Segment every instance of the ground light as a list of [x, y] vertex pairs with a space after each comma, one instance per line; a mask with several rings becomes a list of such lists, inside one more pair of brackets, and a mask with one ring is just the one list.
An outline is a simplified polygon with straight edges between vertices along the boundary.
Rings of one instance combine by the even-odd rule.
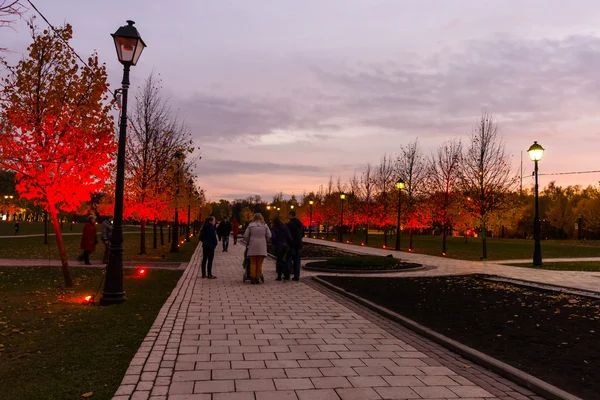
[[93, 301], [94, 297], [90, 295], [88, 295], [83, 298], [83, 304], [88, 305], [93, 304]]
[[142, 277], [146, 275], [147, 271], [145, 268], [141, 268], [140, 270], [139, 268], [137, 272], [138, 276]]

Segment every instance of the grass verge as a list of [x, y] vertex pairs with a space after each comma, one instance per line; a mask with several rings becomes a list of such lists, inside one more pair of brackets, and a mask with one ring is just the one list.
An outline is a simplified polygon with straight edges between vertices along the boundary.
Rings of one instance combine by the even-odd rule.
[[145, 278], [136, 278], [133, 270], [125, 270], [125, 286], [128, 300], [122, 305], [106, 307], [81, 305], [80, 300], [97, 289], [102, 273], [100, 269], [80, 268], [73, 271], [76, 286], [71, 290], [64, 290], [58, 267], [2, 267], [0, 271], [0, 391], [2, 399], [11, 400], [45, 399], [50, 400], [80, 399], [82, 394], [93, 392], [93, 399], [110, 399], [119, 385], [131, 359], [146, 335], [161, 307], [175, 286], [182, 272], [169, 270], [149, 270]]

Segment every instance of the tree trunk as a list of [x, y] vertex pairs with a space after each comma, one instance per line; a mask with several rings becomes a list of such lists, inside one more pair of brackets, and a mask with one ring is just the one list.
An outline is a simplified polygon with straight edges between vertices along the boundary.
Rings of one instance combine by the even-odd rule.
[[388, 244], [387, 239], [387, 230], [388, 230], [387, 226], [384, 226], [383, 230], [384, 236], [384, 245], [387, 249]]
[[487, 223], [483, 222], [482, 227], [482, 260], [486, 260], [487, 258], [487, 244], [486, 235], [487, 237], [486, 230], [486, 224]]
[[50, 212], [51, 221], [55, 231], [55, 235], [57, 246], [61, 260], [62, 268], [63, 275], [66, 287], [72, 287], [73, 283], [67, 257], [61, 232], [59, 228], [59, 223], [56, 210], [52, 209]]
[[141, 225], [140, 245], [140, 250], [139, 254], [146, 254], [146, 230], [145, 232], [146, 224], [146, 220], [142, 218]]
[[412, 250], [413, 246], [413, 228], [410, 228], [409, 231], [409, 251]]
[[355, 227], [354, 223], [352, 223], [350, 229], [350, 242], [353, 242], [353, 239]]
[[168, 227], [168, 241], [170, 244], [171, 240], [171, 225], [173, 224], [169, 224]]
[[157, 222], [158, 221], [154, 220], [153, 225], [153, 249], [157, 249]]
[[447, 229], [447, 225], [448, 224], [444, 223], [443, 228], [443, 235], [442, 248], [442, 252], [445, 256], [446, 252], [446, 247]]
[[160, 231], [160, 236], [161, 246], [164, 246], [164, 237], [163, 220], [159, 221]]

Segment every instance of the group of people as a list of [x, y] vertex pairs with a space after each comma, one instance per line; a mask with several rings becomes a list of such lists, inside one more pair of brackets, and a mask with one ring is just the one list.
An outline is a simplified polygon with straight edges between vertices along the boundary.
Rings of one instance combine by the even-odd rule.
[[[87, 220], [83, 228], [80, 246], [83, 252], [78, 258], [79, 261], [83, 261], [87, 265], [91, 265], [89, 257], [94, 250], [98, 242], [96, 227], [96, 216], [93, 214], [88, 215]], [[112, 216], [108, 215], [102, 223], [102, 233], [101, 233], [104, 250], [103, 263], [108, 264], [110, 252], [110, 245], [113, 231]]]
[[[267, 246], [270, 240], [272, 242], [277, 260], [276, 265], [277, 281], [290, 280], [298, 281], [300, 277], [302, 241], [304, 234], [304, 227], [300, 220], [296, 218], [296, 214], [294, 210], [289, 212], [290, 221], [285, 225], [278, 216], [276, 217], [271, 228], [265, 222], [261, 213], [254, 214], [253, 221], [245, 228], [244, 239], [247, 248], [246, 256], [250, 259], [249, 277], [253, 285], [261, 282], [263, 263], [268, 254]], [[230, 233], [233, 233], [234, 245], [236, 244], [239, 231], [239, 225], [236, 219], [231, 223], [227, 218], [223, 218], [217, 228], [215, 216], [209, 216], [204, 222], [200, 235], [203, 250], [202, 267], [202, 278], [214, 279], [216, 277], [211, 273], [215, 250], [220, 240], [222, 243], [224, 253], [228, 251]]]

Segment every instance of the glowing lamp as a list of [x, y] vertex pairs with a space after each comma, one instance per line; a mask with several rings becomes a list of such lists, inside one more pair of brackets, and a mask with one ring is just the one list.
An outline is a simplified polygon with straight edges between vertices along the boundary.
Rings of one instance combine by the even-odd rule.
[[144, 49], [146, 46], [134, 25], [134, 21], [127, 20], [127, 26], [121, 26], [112, 36], [114, 41], [118, 58], [121, 63], [125, 65], [131, 65], [135, 66]]
[[404, 189], [405, 185], [405, 184], [404, 180], [400, 178], [396, 183], [396, 188], [400, 190]]
[[446, 253], [444, 252], [441, 254], [444, 256], [446, 256]]
[[410, 252], [414, 251], [413, 250], [409, 248], [408, 251]]
[[84, 297], [83, 302], [85, 304], [91, 304], [93, 301], [93, 296], [89, 295], [88, 295]]
[[361, 242], [361, 246], [364, 246], [366, 244], [362, 243]]
[[138, 276], [142, 277], [146, 275], [147, 270], [144, 268], [140, 268], [142, 269], [138, 269], [137, 274], [138, 272]]
[[268, 209], [266, 210], [268, 210], [272, 209], [271, 208], [270, 204], [269, 206], [268, 204], [266, 208]]
[[294, 209], [294, 205], [292, 205], [289, 207], [293, 210]]
[[340, 199], [343, 200], [347, 199], [346, 198], [346, 194], [342, 192], [340, 195]]
[[387, 247], [384, 245], [381, 247], [384, 249]]
[[313, 199], [312, 201], [311, 199], [309, 202], [309, 206], [310, 204], [312, 206], [314, 203]]
[[336, 239], [335, 238], [332, 239], [335, 243]]
[[543, 156], [544, 148], [535, 141], [534, 140], [534, 144], [530, 146], [531, 147], [527, 150], [531, 160], [536, 162], [541, 160], [542, 156]]

